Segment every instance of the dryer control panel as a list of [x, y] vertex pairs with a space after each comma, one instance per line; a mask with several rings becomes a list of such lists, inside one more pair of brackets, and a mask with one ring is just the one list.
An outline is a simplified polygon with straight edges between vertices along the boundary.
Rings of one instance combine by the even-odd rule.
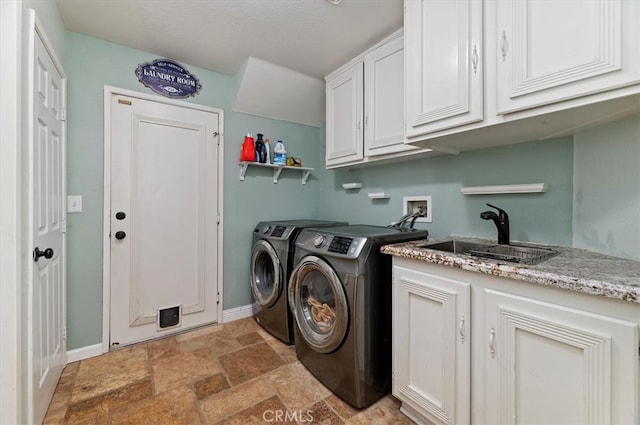
[[295, 227], [289, 226], [268, 224], [264, 224], [264, 225], [256, 227], [253, 232], [259, 234], [262, 236], [269, 239], [273, 239], [284, 240], [288, 239], [294, 228]]

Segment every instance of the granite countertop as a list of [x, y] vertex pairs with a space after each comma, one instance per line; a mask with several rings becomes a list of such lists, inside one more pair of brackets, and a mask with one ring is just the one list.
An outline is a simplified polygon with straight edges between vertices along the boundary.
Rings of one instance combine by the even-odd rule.
[[609, 256], [580, 249], [558, 246], [513, 242], [518, 245], [554, 249], [560, 251], [558, 255], [535, 265], [526, 265], [476, 257], [465, 254], [458, 254], [428, 249], [421, 246], [427, 243], [434, 243], [452, 239], [471, 242], [496, 243], [485, 239], [458, 237], [450, 237], [439, 239], [419, 240], [410, 242], [386, 245], [381, 248], [381, 253], [472, 271], [516, 279], [538, 284], [633, 302], [640, 304], [640, 262]]

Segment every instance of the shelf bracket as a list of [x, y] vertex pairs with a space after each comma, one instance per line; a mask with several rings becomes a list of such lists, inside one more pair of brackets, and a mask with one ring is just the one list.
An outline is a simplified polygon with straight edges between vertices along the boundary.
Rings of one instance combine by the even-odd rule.
[[302, 180], [302, 184], [305, 185], [306, 185], [308, 179], [311, 173], [310, 170], [304, 170], [303, 173]]
[[278, 168], [274, 168], [274, 172], [273, 183], [276, 184], [278, 183], [278, 180], [281, 173], [283, 169], [284, 168], [279, 167]]
[[240, 181], [244, 181], [245, 179], [245, 177], [249, 164], [248, 162], [243, 162], [245, 163], [241, 163]]

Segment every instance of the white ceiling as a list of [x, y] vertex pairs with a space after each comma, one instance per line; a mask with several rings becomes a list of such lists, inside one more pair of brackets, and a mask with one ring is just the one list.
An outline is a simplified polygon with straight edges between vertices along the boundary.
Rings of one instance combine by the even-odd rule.
[[68, 30], [88, 35], [228, 75], [233, 75], [250, 56], [318, 78], [322, 78], [401, 26], [403, 21], [403, 0], [344, 0], [338, 5], [332, 5], [326, 0], [57, 0], [59, 11]]

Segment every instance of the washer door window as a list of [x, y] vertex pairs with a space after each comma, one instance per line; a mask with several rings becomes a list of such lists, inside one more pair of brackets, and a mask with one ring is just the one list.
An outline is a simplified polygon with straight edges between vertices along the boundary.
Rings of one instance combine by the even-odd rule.
[[290, 306], [302, 335], [307, 344], [315, 351], [322, 353], [332, 352], [340, 346], [346, 335], [348, 324], [348, 304], [344, 288], [333, 268], [323, 260], [314, 256], [308, 256], [303, 258], [294, 271], [290, 279], [289, 296]]
[[251, 287], [255, 301], [263, 308], [269, 308], [277, 301], [282, 289], [282, 275], [280, 262], [276, 252], [272, 246], [267, 242], [263, 240], [259, 240], [253, 246], [251, 258]]

